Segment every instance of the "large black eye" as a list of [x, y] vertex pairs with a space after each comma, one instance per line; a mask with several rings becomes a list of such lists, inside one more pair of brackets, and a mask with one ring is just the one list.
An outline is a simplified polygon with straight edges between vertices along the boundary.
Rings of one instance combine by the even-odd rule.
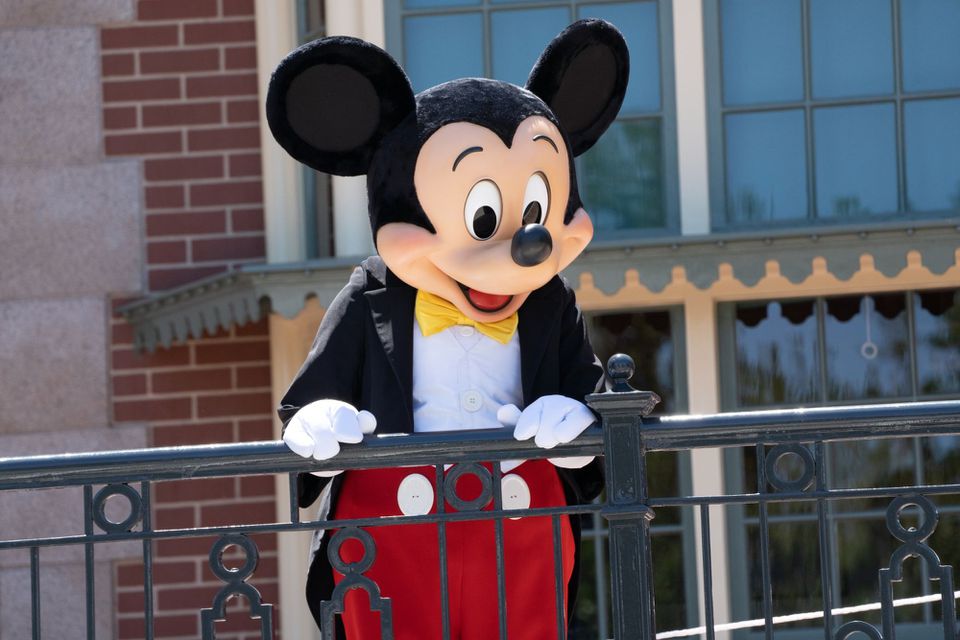
[[547, 183], [546, 178], [543, 174], [538, 172], [532, 175], [529, 179], [525, 190], [522, 221], [522, 225], [533, 224], [544, 224], [549, 208], [549, 187]]
[[502, 203], [499, 188], [492, 180], [482, 180], [473, 186], [467, 197], [464, 209], [464, 218], [466, 227], [471, 236], [478, 240], [486, 240], [493, 236], [498, 228], [501, 217]]

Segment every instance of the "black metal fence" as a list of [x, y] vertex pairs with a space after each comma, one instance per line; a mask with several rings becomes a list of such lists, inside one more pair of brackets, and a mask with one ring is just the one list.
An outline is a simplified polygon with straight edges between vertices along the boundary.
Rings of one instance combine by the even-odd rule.
[[[262, 600], [253, 575], [259, 555], [251, 534], [336, 527], [330, 560], [346, 575], [324, 610], [331, 625], [348, 589], [366, 589], [384, 624], [383, 638], [391, 638], [391, 605], [364, 574], [376, 552], [367, 528], [416, 523], [436, 523], [441, 555], [445, 548], [445, 531], [452, 521], [492, 519], [499, 550], [506, 518], [543, 517], [552, 519], [555, 551], [562, 517], [605, 519], [608, 531], [612, 636], [618, 640], [684, 637], [805, 637], [829, 640], [893, 640], [897, 635], [895, 585], [903, 579], [907, 559], [917, 558], [924, 581], [922, 600], [929, 609], [918, 637], [957, 640], [953, 571], [929, 544], [943, 512], [955, 514], [960, 503], [960, 464], [938, 470], [938, 482], [910, 481], [891, 486], [842, 486], [831, 482], [833, 447], [847, 443], [946, 438], [960, 452], [952, 438], [960, 433], [960, 401], [655, 418], [647, 417], [656, 402], [655, 394], [633, 390], [627, 383], [633, 364], [617, 356], [611, 360], [612, 392], [590, 396], [589, 403], [602, 417], [602, 425], [589, 429], [576, 442], [550, 451], [550, 456], [605, 456], [606, 492], [597, 504], [515, 511], [503, 509], [499, 465], [485, 466], [480, 462], [542, 458], [545, 452], [503, 430], [368, 438], [363, 444], [345, 448], [333, 462], [304, 461], [278, 441], [0, 459], [0, 492], [81, 486], [83, 495], [82, 534], [0, 539], [0, 551], [28, 551], [31, 595], [29, 617], [34, 639], [42, 637], [40, 609], [47, 606], [40, 570], [41, 557], [52, 547], [82, 547], [85, 564], [86, 636], [96, 637], [94, 561], [97, 545], [120, 541], [140, 543], [143, 562], [143, 606], [146, 638], [154, 637], [153, 542], [167, 539], [218, 536], [210, 551], [210, 569], [224, 584], [211, 602], [196, 602], [203, 638], [213, 638], [227, 599], [241, 594], [250, 605], [249, 616], [259, 620], [261, 638], [274, 637], [274, 607]], [[302, 521], [296, 501], [296, 473], [309, 470], [378, 468], [423, 465], [436, 468], [436, 514], [383, 519]], [[288, 473], [291, 497], [286, 521], [244, 525], [159, 528], [151, 521], [153, 485], [164, 480]], [[695, 577], [700, 603], [686, 602], [702, 626], [685, 629], [658, 629], [656, 575], [658, 560], [651, 551], [651, 523], [659, 511], [686, 510], [697, 524], [696, 563]], [[848, 501], [882, 501], [884, 521], [895, 546], [887, 561], [859, 569], [874, 576], [871, 602], [860, 608], [842, 608], [846, 586], [834, 579], [840, 549], [834, 539], [841, 505]], [[647, 465], [652, 453], [720, 447], [748, 452], [756, 476], [745, 490], [651, 496]], [[804, 570], [814, 572], [819, 604], [814, 612], [776, 611], [775, 598], [784, 574], [772, 547], [771, 531], [804, 520], [788, 515], [806, 508], [817, 534], [803, 543], [812, 549]], [[736, 526], [751, 518], [755, 541], [748, 569], [715, 581], [713, 555], [728, 553], [715, 545], [711, 508], [750, 511]], [[730, 625], [716, 625], [715, 601], [725, 598], [731, 582], [746, 582], [758, 596], [759, 618]], [[444, 464], [454, 464], [480, 479], [482, 495], [471, 501], [460, 500]], [[347, 565], [335, 552], [347, 538], [362, 543], [368, 561]], [[497, 553], [500, 638], [507, 638], [503, 554]], [[559, 550], [556, 554], [556, 607], [560, 640], [564, 640]], [[232, 546], [242, 550], [243, 561], [238, 569], [224, 566], [223, 551]], [[122, 518], [108, 517], [106, 503], [118, 500], [126, 505]], [[448, 610], [442, 609], [444, 638], [451, 637]], [[441, 583], [446, 601], [445, 563], [440, 561]], [[950, 554], [958, 550], [960, 541], [947, 539]], [[727, 536], [735, 530], [730, 518], [724, 518]], [[878, 613], [859, 616], [861, 609]]]

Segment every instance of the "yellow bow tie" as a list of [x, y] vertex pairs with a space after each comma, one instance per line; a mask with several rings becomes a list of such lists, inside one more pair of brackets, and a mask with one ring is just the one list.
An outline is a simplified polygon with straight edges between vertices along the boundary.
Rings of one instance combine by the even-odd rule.
[[497, 322], [490, 323], [478, 322], [465, 316], [457, 307], [445, 299], [418, 289], [415, 307], [415, 317], [425, 338], [456, 325], [466, 325], [475, 327], [479, 332], [503, 344], [508, 344], [516, 330], [518, 323], [518, 317], [517, 313]]

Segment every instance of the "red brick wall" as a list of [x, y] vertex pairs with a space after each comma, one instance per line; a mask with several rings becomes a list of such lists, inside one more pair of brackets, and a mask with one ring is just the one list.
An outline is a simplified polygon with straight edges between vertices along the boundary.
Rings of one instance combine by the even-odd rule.
[[258, 95], [253, 0], [139, 0], [137, 23], [102, 28], [101, 35], [105, 140], [106, 155], [143, 157], [146, 281], [149, 290], [161, 290], [225, 270], [238, 263], [262, 260], [265, 254], [260, 161], [259, 120], [262, 109]]
[[[118, 317], [113, 320], [112, 368], [114, 421], [149, 422], [152, 446], [168, 446], [265, 440], [273, 439], [273, 412], [270, 382], [269, 340], [265, 321], [145, 355], [133, 349], [131, 327]], [[275, 522], [276, 500], [272, 475], [161, 482], [153, 485], [153, 526], [159, 529]], [[210, 606], [214, 595], [224, 584], [209, 571], [208, 553], [216, 537], [160, 540], [154, 546], [154, 606], [156, 614], [155, 632], [157, 638], [199, 638], [199, 609]], [[143, 637], [143, 573], [139, 562], [117, 566], [117, 636], [122, 639]], [[251, 583], [260, 590], [266, 603], [278, 605], [276, 535], [254, 535], [262, 559]], [[244, 613], [245, 602], [233, 600], [227, 622], [217, 626], [219, 638], [259, 638], [258, 625]], [[245, 629], [248, 634], [228, 632]]]
[[[144, 227], [144, 292], [117, 292], [116, 303], [186, 283], [252, 261], [265, 260], [259, 136], [261, 106], [258, 96], [253, 0], [138, 0], [136, 22], [112, 25], [101, 29], [105, 154], [142, 160]], [[265, 321], [147, 354], [133, 350], [131, 327], [115, 316], [110, 323], [113, 422], [148, 423], [151, 444], [162, 446], [273, 439], [273, 430], [268, 329]], [[274, 521], [276, 503], [272, 476], [155, 483], [152, 515], [157, 529]], [[222, 584], [209, 570], [207, 556], [215, 538], [159, 540], [154, 546], [154, 583], [155, 632], [157, 638], [199, 638], [199, 608], [208, 607]], [[118, 638], [143, 638], [143, 566], [125, 563], [116, 568]], [[268, 603], [277, 604], [276, 535], [254, 536], [262, 554], [260, 565], [252, 581]], [[258, 624], [241, 611], [248, 603], [234, 599], [228, 622], [217, 625], [218, 638], [259, 638]]]

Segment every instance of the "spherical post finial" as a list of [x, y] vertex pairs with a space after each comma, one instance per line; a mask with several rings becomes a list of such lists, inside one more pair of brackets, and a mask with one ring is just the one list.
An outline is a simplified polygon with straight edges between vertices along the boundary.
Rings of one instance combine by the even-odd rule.
[[628, 382], [635, 372], [635, 364], [632, 358], [628, 355], [621, 353], [617, 353], [610, 357], [607, 363], [607, 372], [612, 381], [612, 392], [629, 392], [635, 390]]

